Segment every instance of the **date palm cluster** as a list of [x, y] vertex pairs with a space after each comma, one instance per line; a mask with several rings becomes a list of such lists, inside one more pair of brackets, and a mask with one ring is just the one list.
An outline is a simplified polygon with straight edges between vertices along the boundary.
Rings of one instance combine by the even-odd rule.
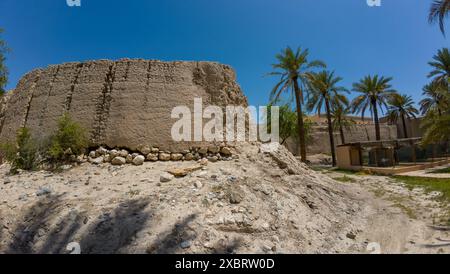
[[[438, 51], [429, 64], [432, 68], [428, 76], [431, 82], [423, 88], [424, 99], [419, 102], [420, 111], [415, 107], [415, 103], [411, 96], [399, 93], [393, 86], [392, 82], [393, 78], [376, 75], [368, 75], [353, 84], [350, 90], [341, 85], [343, 78], [337, 76], [335, 72], [326, 69], [326, 64], [321, 61], [309, 59], [309, 50], [300, 48], [294, 51], [292, 48], [288, 47], [280, 53], [276, 55], [277, 63], [273, 65], [274, 72], [269, 75], [279, 76], [279, 80], [272, 90], [270, 96], [271, 105], [281, 101], [282, 94], [288, 92], [290, 100], [294, 102], [297, 119], [280, 119], [281, 135], [290, 135], [298, 138], [301, 158], [306, 161], [306, 136], [304, 111], [315, 112], [319, 115], [323, 112], [326, 116], [333, 165], [336, 165], [334, 130], [340, 131], [341, 143], [345, 143], [345, 131], [350, 130], [355, 122], [350, 115], [359, 114], [364, 121], [366, 113], [370, 113], [375, 128], [376, 140], [381, 140], [380, 125], [380, 115], [384, 113], [388, 121], [395, 124], [399, 123], [403, 127], [404, 137], [408, 138], [407, 119], [415, 119], [418, 115], [423, 115], [423, 126], [425, 131], [424, 142], [429, 143], [446, 141], [450, 135], [449, 111], [450, 107], [450, 52], [448, 48], [444, 48]], [[285, 105], [280, 110], [280, 117], [293, 117], [292, 108]], [[355, 94], [354, 100], [349, 100], [347, 96], [352, 90]], [[292, 132], [294, 127], [297, 132]]]

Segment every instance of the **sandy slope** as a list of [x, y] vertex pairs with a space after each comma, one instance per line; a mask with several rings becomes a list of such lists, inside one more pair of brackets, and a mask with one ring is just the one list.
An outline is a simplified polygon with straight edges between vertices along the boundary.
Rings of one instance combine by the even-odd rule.
[[[129, 166], [115, 167], [108, 164], [97, 166], [85, 163], [58, 174], [43, 172], [23, 173], [13, 176], [7, 175], [8, 165], [0, 166], [0, 253], [66, 253], [67, 243], [78, 242], [83, 253], [336, 253], [353, 253], [366, 252], [368, 242], [379, 241], [384, 252], [438, 252], [436, 248], [417, 247], [421, 244], [431, 244], [438, 232], [427, 235], [429, 219], [411, 220], [402, 209], [390, 205], [386, 198], [378, 197], [371, 191], [379, 178], [359, 183], [340, 183], [327, 177], [343, 175], [321, 174], [313, 171], [298, 162], [290, 153], [283, 149], [274, 154], [260, 153], [259, 144], [237, 147], [239, 159], [225, 162], [212, 163], [182, 178], [176, 178], [169, 182], [160, 183], [160, 174], [173, 167], [192, 167], [198, 164], [194, 162], [168, 162], [146, 163], [142, 166]], [[439, 231], [439, 236], [446, 237], [445, 231]]]

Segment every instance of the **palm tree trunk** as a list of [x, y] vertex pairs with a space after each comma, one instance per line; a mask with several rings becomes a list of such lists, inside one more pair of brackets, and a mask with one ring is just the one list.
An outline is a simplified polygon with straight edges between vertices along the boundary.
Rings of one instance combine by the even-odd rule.
[[342, 144], [343, 144], [347, 143], [345, 141], [345, 137], [343, 129], [341, 124], [340, 123], [339, 128], [341, 139]]
[[300, 148], [300, 152], [301, 160], [302, 162], [306, 162], [306, 151], [305, 134], [303, 118], [302, 106], [301, 99], [301, 92], [298, 85], [297, 78], [293, 78], [294, 84], [294, 89], [296, 100], [297, 119], [298, 121], [298, 129]]
[[408, 138], [408, 136], [406, 124], [405, 118], [403, 114], [402, 115], [402, 121], [404, 133], [404, 138]]
[[378, 113], [376, 102], [372, 102], [374, 117], [375, 128], [376, 138], [377, 142], [379, 140], [381, 140], [380, 129]]
[[335, 148], [333, 131], [331, 117], [329, 100], [325, 99], [326, 113], [327, 111], [328, 128], [330, 141], [330, 145], [332, 158], [332, 164], [334, 168], [336, 165], [336, 161]]

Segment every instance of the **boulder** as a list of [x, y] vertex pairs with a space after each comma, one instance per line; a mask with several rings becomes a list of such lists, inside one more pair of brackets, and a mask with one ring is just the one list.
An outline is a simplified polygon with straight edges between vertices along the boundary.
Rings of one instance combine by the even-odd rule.
[[205, 147], [201, 148], [198, 150], [198, 153], [202, 155], [206, 155], [208, 152], [208, 148], [203, 148]]
[[132, 160], [133, 165], [140, 166], [138, 165], [143, 165], [144, 161], [145, 161], [145, 157], [141, 155], [140, 155], [136, 157]]
[[173, 180], [175, 178], [174, 175], [173, 175], [169, 173], [165, 172], [161, 174], [160, 177], [160, 182], [165, 183], [165, 182], [169, 182]]
[[116, 150], [114, 149], [110, 151], [111, 160], [112, 159], [113, 159], [118, 156], [119, 156], [119, 152]]
[[149, 153], [146, 158], [149, 162], [150, 161], [154, 162], [158, 161], [159, 157], [158, 159], [158, 154], [156, 153]]
[[172, 154], [171, 155], [171, 160], [174, 161], [178, 161], [182, 160], [183, 156], [183, 154], [179, 153], [174, 153]]
[[122, 157], [118, 156], [118, 157], [113, 158], [111, 162], [112, 165], [122, 165], [126, 164], [126, 159]]
[[213, 153], [211, 154], [216, 154], [220, 151], [220, 147], [216, 146], [209, 146], [208, 148], [208, 152]]
[[104, 162], [104, 157], [102, 156], [95, 158], [90, 158], [89, 161], [90, 162], [93, 164], [99, 165], [100, 164]]
[[103, 159], [105, 163], [108, 163], [112, 161], [110, 160], [112, 160], [110, 155], [108, 154], [106, 154]]
[[118, 156], [125, 158], [129, 155], [129, 152], [126, 150], [123, 149], [119, 151], [119, 155]]
[[208, 161], [213, 163], [218, 161], [220, 159], [216, 156], [209, 156], [211, 157], [207, 157], [207, 159]]
[[159, 153], [159, 160], [164, 161], [170, 161], [171, 157], [172, 156], [168, 153]]
[[107, 154], [108, 152], [108, 150], [102, 147], [99, 147], [96, 151], [97, 155], [101, 155], [102, 156]]
[[224, 155], [225, 156], [231, 156], [232, 154], [231, 149], [227, 147], [222, 147], [220, 151], [220, 153]]
[[147, 155], [152, 152], [152, 149], [148, 146], [140, 146], [138, 149], [138, 151], [144, 155]]
[[132, 163], [133, 161], [133, 155], [129, 154], [126, 156], [126, 163]]
[[188, 161], [192, 161], [194, 159], [194, 155], [191, 153], [187, 153], [185, 156], [185, 160]]
[[202, 166], [200, 165], [196, 166], [183, 168], [177, 168], [169, 169], [167, 172], [175, 176], [176, 177], [184, 177], [188, 175], [188, 174], [198, 170], [202, 169]]

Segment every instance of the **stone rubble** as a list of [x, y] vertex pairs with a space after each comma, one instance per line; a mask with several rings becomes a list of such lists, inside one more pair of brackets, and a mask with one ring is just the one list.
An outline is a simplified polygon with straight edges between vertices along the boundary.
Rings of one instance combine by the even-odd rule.
[[[134, 152], [123, 149], [111, 149], [111, 150], [101, 147], [90, 151], [87, 156], [87, 161], [93, 164], [98, 165], [105, 163], [110, 163], [118, 166], [128, 164], [141, 165], [146, 161], [152, 162], [163, 161], [203, 161], [200, 163], [223, 161], [229, 161], [233, 159], [232, 148], [225, 146], [210, 146], [207, 148], [194, 147], [188, 150], [185, 150], [179, 153], [173, 153], [159, 150], [158, 148], [146, 146], [140, 146], [138, 150], [140, 152]], [[82, 156], [79, 162], [83, 162], [86, 156]]]

